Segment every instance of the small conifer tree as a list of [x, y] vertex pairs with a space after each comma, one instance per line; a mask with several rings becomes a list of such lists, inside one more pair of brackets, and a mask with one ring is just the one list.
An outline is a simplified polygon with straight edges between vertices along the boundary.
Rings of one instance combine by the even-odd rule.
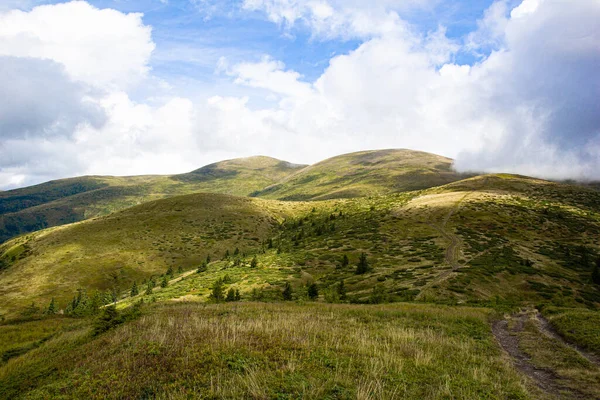
[[218, 303], [223, 301], [224, 297], [223, 288], [223, 284], [221, 279], [217, 279], [213, 284], [211, 291], [210, 298], [214, 301]]
[[356, 274], [363, 274], [369, 271], [369, 265], [367, 259], [367, 257], [365, 253], [361, 253], [357, 266], [356, 270]]
[[347, 267], [349, 264], [349, 260], [347, 255], [345, 253], [342, 258], [341, 265], [343, 267]]
[[206, 260], [206, 264], [209, 264], [211, 262], [211, 258], [210, 255], [207, 255]]
[[289, 282], [286, 282], [284, 288], [284, 289], [282, 292], [283, 300], [287, 301], [291, 301], [293, 297], [293, 293], [291, 285]]
[[347, 294], [343, 278], [339, 283], [337, 288], [337, 292], [341, 301], [345, 301], [347, 298]]
[[241, 300], [241, 296], [238, 288], [237, 290], [236, 288], [235, 293], [235, 301], [239, 301]]
[[592, 280], [595, 284], [600, 285], [600, 259], [599, 257], [596, 261], [596, 264], [593, 270], [592, 275]]
[[136, 281], [134, 281], [130, 292], [130, 296], [133, 297], [139, 294], [139, 290]]
[[51, 315], [56, 313], [58, 311], [57, 308], [54, 297], [52, 298], [47, 310], [47, 314]]
[[316, 300], [317, 299], [319, 295], [318, 288], [316, 284], [317, 283], [310, 283], [308, 287], [307, 292], [309, 299], [314, 300]]
[[227, 293], [226, 298], [225, 297], [226, 302], [231, 302], [235, 301], [235, 290], [232, 288], [230, 288]]
[[207, 264], [208, 263], [204, 262], [198, 267], [197, 272], [197, 273], [201, 273], [206, 271], [207, 269]]
[[151, 295], [153, 291], [153, 286], [150, 281], [147, 284], [145, 292], [146, 295]]
[[161, 282], [161, 285], [159, 285], [163, 288], [166, 288], [167, 287], [169, 282], [168, 283], [168, 279], [167, 276], [164, 276]]
[[252, 260], [250, 265], [251, 267], [252, 268], [256, 268], [258, 265], [258, 261], [256, 256], [254, 256]]

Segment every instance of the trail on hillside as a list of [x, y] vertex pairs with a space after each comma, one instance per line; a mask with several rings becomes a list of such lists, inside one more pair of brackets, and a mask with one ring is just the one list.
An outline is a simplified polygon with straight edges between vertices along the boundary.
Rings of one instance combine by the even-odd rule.
[[[549, 369], [539, 368], [533, 364], [530, 357], [521, 350], [520, 345], [522, 339], [519, 335], [524, 329], [525, 324], [532, 314], [530, 310], [525, 310], [504, 319], [496, 321], [492, 324], [492, 330], [493, 334], [500, 345], [510, 358], [515, 367], [522, 373], [526, 375], [532, 382], [548, 396], [552, 398], [565, 399], [589, 399], [589, 396], [574, 389], [561, 384], [559, 376], [553, 371]], [[539, 335], [546, 334], [539, 324], [537, 324]], [[552, 337], [566, 344], [560, 336]], [[533, 317], [539, 322], [537, 314]]]
[[447, 225], [452, 216], [458, 211], [463, 201], [472, 193], [467, 193], [457, 201], [453, 207], [446, 213], [440, 224], [436, 224], [430, 221], [426, 223], [439, 232], [444, 239], [448, 241], [448, 245], [445, 251], [444, 264], [451, 268], [444, 271], [423, 287], [416, 299], [420, 299], [422, 296], [429, 288], [442, 282], [449, 278], [451, 274], [452, 274], [462, 267], [459, 262], [460, 258], [462, 241], [452, 230], [447, 228]]
[[[116, 305], [131, 299], [136, 298], [140, 298], [144, 296], [146, 294], [144, 293], [145, 289], [141, 287], [141, 293], [135, 296], [131, 297], [126, 297], [119, 300], [115, 302], [112, 302], [101, 307], [102, 308], [107, 307], [112, 305]], [[168, 281], [168, 284], [171, 285], [182, 280], [183, 278], [198, 272], [195, 270], [191, 270], [179, 275], [179, 276]], [[162, 289], [160, 286], [153, 288], [153, 292], [158, 291]]]

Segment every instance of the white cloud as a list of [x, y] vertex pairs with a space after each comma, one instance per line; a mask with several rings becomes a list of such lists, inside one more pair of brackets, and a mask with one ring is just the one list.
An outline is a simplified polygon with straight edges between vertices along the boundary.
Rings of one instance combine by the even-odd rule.
[[40, 6], [26, 12], [15, 10], [0, 14], [0, 55], [49, 59], [64, 65], [67, 71], [72, 78], [97, 86], [125, 86], [140, 81], [149, 73], [148, 60], [155, 46], [151, 38], [151, 28], [142, 23], [141, 14], [125, 14], [109, 9], [100, 10], [82, 1], [74, 1], [68, 3]]
[[[227, 80], [229, 86], [207, 86], [191, 100], [172, 96], [133, 101], [127, 91], [130, 83], [149, 72], [147, 61], [153, 46], [149, 28], [143, 25], [139, 16], [97, 9], [80, 2], [37, 8], [28, 13], [0, 14], [0, 21], [12, 21], [12, 32], [17, 31], [13, 21], [24, 21], [22, 33], [6, 35], [0, 22], [0, 54], [10, 53], [24, 67], [14, 68], [4, 85], [0, 76], [0, 95], [21, 101], [12, 106], [0, 101], [0, 127], [0, 187], [78, 174], [124, 174], [184, 172], [223, 158], [264, 154], [298, 162], [312, 162], [341, 153], [372, 148], [406, 147], [456, 157], [460, 170], [507, 171], [554, 178], [600, 178], [600, 116], [598, 109], [600, 50], [600, 2], [526, 1], [511, 11], [504, 0], [493, 4], [482, 18], [476, 31], [459, 41], [448, 39], [444, 27], [422, 35], [409, 28], [396, 11], [401, 2], [380, 0], [371, 1], [372, 12], [363, 12], [364, 1], [322, 1], [246, 0], [245, 8], [260, 10], [289, 31], [301, 22], [319, 36], [363, 38], [363, 43], [353, 51], [332, 57], [322, 76], [310, 81], [281, 62], [267, 56], [257, 62], [219, 62], [215, 81]], [[116, 52], [100, 50], [117, 46], [112, 35], [104, 36], [92, 26], [85, 41], [98, 66], [109, 65], [106, 70], [93, 65], [85, 72], [89, 59], [66, 56], [79, 50], [61, 27], [54, 36], [55, 19], [66, 24], [68, 11], [119, 20], [132, 41]], [[475, 51], [482, 57], [472, 65], [457, 65], [452, 61], [458, 50]], [[138, 54], [116, 63], [114, 56], [135, 43], [142, 48]]]
[[335, 0], [244, 0], [243, 8], [247, 10], [264, 12], [269, 20], [290, 29], [299, 24], [306, 26], [312, 31], [313, 35], [330, 39], [335, 38], [365, 38], [387, 34], [403, 34], [407, 29], [405, 22], [399, 17], [398, 12], [402, 10], [431, 2], [430, 0], [375, 0], [367, 2], [361, 1]]

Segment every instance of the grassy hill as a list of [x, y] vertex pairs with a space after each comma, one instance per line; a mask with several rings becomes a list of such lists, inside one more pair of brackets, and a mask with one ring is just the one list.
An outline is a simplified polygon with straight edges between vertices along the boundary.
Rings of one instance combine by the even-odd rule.
[[337, 156], [317, 163], [300, 170], [277, 183], [253, 194], [259, 197], [284, 200], [319, 200], [379, 195], [424, 189], [459, 180], [466, 177], [455, 172], [452, 167], [452, 159], [428, 153], [409, 150], [400, 149], [398, 150], [384, 150], [364, 151]]
[[228, 160], [206, 166], [198, 170], [185, 174], [170, 176], [143, 176], [121, 177], [92, 176], [59, 180], [21, 189], [12, 190], [0, 193], [0, 242], [20, 234], [31, 232], [48, 227], [61, 225], [107, 214], [149, 201], [172, 196], [200, 192], [207, 192], [246, 195], [280, 180], [303, 166], [293, 164], [267, 157], [251, 157], [240, 159]]
[[[206, 298], [214, 280], [226, 275], [247, 297], [255, 287], [263, 289], [265, 296], [277, 297], [286, 281], [299, 291], [308, 282], [316, 282], [323, 291], [332, 291], [343, 280], [351, 300], [358, 302], [370, 302], [373, 296], [388, 300], [420, 300], [450, 303], [492, 304], [514, 304], [550, 302], [556, 305], [581, 305], [592, 307], [600, 303], [600, 291], [591, 281], [592, 268], [600, 253], [597, 237], [600, 233], [600, 193], [579, 187], [509, 175], [494, 175], [472, 178], [428, 190], [364, 198], [332, 200], [317, 202], [284, 202], [210, 194], [187, 195], [148, 203], [100, 218], [38, 232], [9, 241], [0, 247], [0, 296], [4, 300], [0, 312], [9, 314], [34, 300], [45, 305], [53, 297], [64, 303], [79, 288], [126, 291], [133, 282], [160, 275], [170, 267], [194, 271], [209, 254], [212, 260], [206, 273], [194, 275], [157, 295], [161, 298]], [[372, 269], [364, 274], [354, 274], [360, 253], [365, 253]], [[249, 268], [250, 260], [256, 255], [260, 268]], [[342, 264], [343, 256], [348, 256], [349, 265]], [[223, 259], [227, 250], [231, 258]], [[233, 256], [236, 247], [241, 254]]]
[[[207, 193], [191, 194], [153, 201], [101, 217], [24, 235], [0, 245], [0, 312], [9, 320], [0, 324], [0, 398], [255, 398], [362, 399], [385, 398], [460, 398], [571, 399], [600, 398], [600, 358], [597, 325], [600, 320], [600, 288], [591, 280], [593, 265], [600, 256], [600, 191], [514, 175], [498, 174], [474, 177], [423, 190], [355, 198], [289, 202]], [[30, 303], [46, 308], [53, 297], [58, 309], [68, 309], [79, 288], [82, 303], [97, 299], [96, 293], [115, 292], [117, 310], [102, 307], [95, 318], [40, 314]], [[241, 302], [214, 305], [211, 297], [217, 281], [225, 292], [240, 292]], [[366, 254], [366, 272], [356, 273], [361, 254]], [[285, 285], [290, 287], [292, 301], [282, 302]], [[147, 289], [152, 279], [167, 285]], [[308, 289], [316, 285], [318, 295], [311, 299]], [[129, 294], [134, 281], [141, 293]]]

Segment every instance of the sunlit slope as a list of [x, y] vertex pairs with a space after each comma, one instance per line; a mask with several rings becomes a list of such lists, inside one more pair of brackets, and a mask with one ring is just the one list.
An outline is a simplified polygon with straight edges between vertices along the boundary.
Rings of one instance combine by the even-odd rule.
[[189, 269], [198, 265], [210, 255], [214, 259], [222, 257], [226, 249], [239, 248], [243, 251], [259, 247], [263, 241], [272, 235], [278, 224], [282, 212], [276, 203], [265, 204], [263, 200], [216, 194], [192, 194], [148, 203], [103, 217], [34, 233], [11, 240], [0, 246], [0, 262], [3, 267], [0, 271], [0, 314], [8, 308], [29, 304], [33, 300], [56, 298], [64, 302], [77, 288], [96, 289], [126, 289], [133, 281], [164, 273], [168, 267]]
[[251, 157], [247, 158], [230, 160], [209, 165], [191, 173], [171, 176], [149, 176], [115, 177], [93, 176], [60, 180], [20, 189], [0, 193], [0, 242], [19, 234], [31, 232], [48, 227], [60, 225], [106, 214], [157, 199], [190, 193], [205, 192], [246, 195], [272, 184], [303, 167], [267, 157]]
[[[214, 280], [227, 276], [247, 299], [253, 288], [260, 288], [269, 298], [279, 298], [284, 282], [291, 282], [296, 293], [305, 293], [304, 285], [312, 280], [320, 286], [322, 299], [343, 280], [351, 301], [371, 301], [375, 294], [386, 301], [411, 300], [497, 304], [546, 303], [595, 307], [600, 301], [600, 292], [591, 280], [593, 266], [600, 253], [600, 193], [579, 187], [509, 175], [492, 175], [473, 178], [441, 187], [420, 191], [377, 197], [315, 202], [282, 202], [208, 194], [192, 195], [157, 201], [102, 218], [37, 233], [7, 242], [0, 250], [4, 269], [0, 274], [1, 312], [11, 312], [35, 300], [42, 304], [54, 297], [65, 300], [78, 288], [118, 288], [124, 296], [135, 279], [138, 283], [153, 274], [160, 275], [170, 266], [193, 270], [210, 254], [212, 259], [206, 272], [195, 274], [155, 294], [159, 300], [183, 298], [204, 301]], [[363, 274], [355, 274], [360, 253], [366, 253], [371, 270]], [[256, 254], [259, 267], [251, 268], [251, 260]], [[348, 266], [341, 263], [345, 254], [349, 260]], [[222, 259], [227, 250], [232, 257]], [[233, 256], [236, 246], [241, 254]]]
[[452, 170], [452, 159], [428, 153], [401, 149], [387, 150], [363, 151], [334, 157], [309, 166], [286, 178], [281, 182], [253, 194], [260, 197], [284, 200], [317, 200], [378, 195], [424, 189], [456, 181], [465, 177]]

